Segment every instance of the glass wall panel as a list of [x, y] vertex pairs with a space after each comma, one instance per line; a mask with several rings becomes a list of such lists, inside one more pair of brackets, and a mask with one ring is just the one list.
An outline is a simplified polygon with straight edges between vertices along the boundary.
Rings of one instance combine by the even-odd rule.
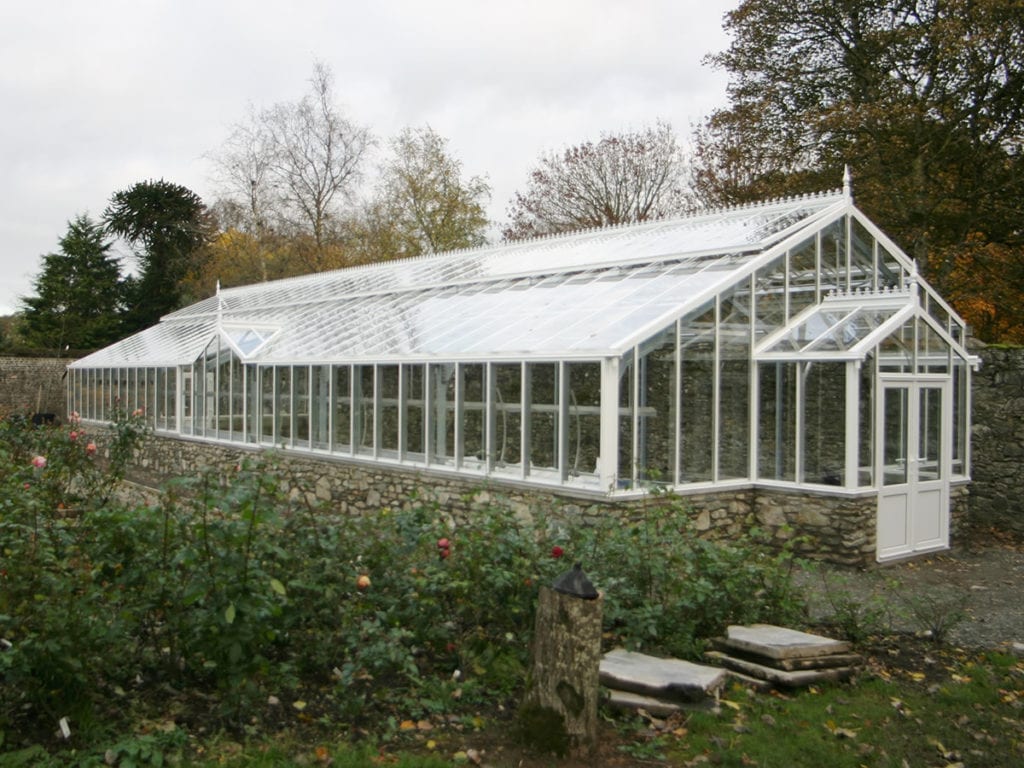
[[279, 366], [274, 369], [275, 388], [273, 401], [275, 410], [275, 431], [274, 442], [278, 445], [290, 445], [293, 434], [292, 416], [293, 412], [291, 395], [292, 389], [292, 370], [290, 366]]
[[351, 367], [346, 365], [334, 366], [334, 390], [333, 451], [350, 453], [352, 444], [351, 434], [352, 426]]
[[904, 279], [905, 271], [895, 256], [880, 243], [878, 245], [878, 288], [891, 288], [902, 287], [905, 281]]
[[940, 374], [948, 372], [949, 366], [950, 348], [943, 338], [925, 321], [919, 319], [917, 335], [917, 363], [918, 371], [922, 373], [929, 373]]
[[260, 431], [260, 441], [273, 444], [275, 440], [274, 427], [274, 385], [276, 373], [274, 368], [270, 366], [261, 366], [259, 370], [261, 382], [260, 419], [261, 426]]
[[758, 475], [760, 479], [796, 481], [796, 463], [797, 363], [761, 363], [759, 367], [759, 423], [758, 446]]
[[425, 395], [424, 386], [424, 366], [419, 364], [402, 365], [403, 390], [405, 419], [403, 458], [420, 462], [425, 460], [425, 422], [424, 399]]
[[850, 288], [872, 290], [876, 288], [877, 282], [877, 272], [874, 261], [875, 256], [874, 251], [875, 239], [856, 217], [850, 217], [851, 229]]
[[180, 370], [182, 384], [181, 391], [180, 407], [181, 415], [181, 429], [184, 434], [191, 434], [193, 430], [193, 412], [192, 408], [193, 402], [193, 366], [182, 366]]
[[463, 466], [474, 469], [484, 469], [487, 453], [485, 428], [486, 422], [485, 369], [484, 364], [461, 364], [459, 368], [462, 379], [462, 414]]
[[786, 305], [787, 300], [786, 281], [786, 259], [784, 255], [755, 273], [755, 297], [756, 311], [755, 334], [758, 339], [785, 325], [787, 316]]
[[251, 443], [258, 442], [261, 430], [261, 411], [260, 407], [261, 393], [259, 374], [259, 368], [255, 365], [245, 365], [245, 380], [248, 423], [246, 433], [246, 441]]
[[494, 372], [495, 384], [495, 466], [500, 469], [517, 467], [521, 469], [522, 408], [521, 404], [522, 384], [522, 364], [496, 364]]
[[631, 352], [622, 358], [620, 365], [618, 400], [619, 427], [618, 487], [622, 489], [633, 488], [635, 478], [634, 439], [635, 435], [634, 424], [635, 403], [634, 394], [634, 356]]
[[679, 411], [680, 449], [680, 483], [709, 481], [713, 479], [714, 425], [714, 402], [716, 313], [714, 299], [681, 322], [680, 347], [680, 376], [681, 382]]
[[718, 480], [749, 477], [750, 427], [750, 293], [747, 284], [742, 284], [721, 296], [719, 314], [719, 415]]
[[883, 398], [884, 437], [883, 454], [883, 475], [882, 482], [886, 486], [907, 484], [908, 420], [908, 397], [909, 389], [905, 387], [882, 388]]
[[116, 402], [117, 410], [130, 413], [132, 409], [130, 401], [131, 399], [129, 391], [129, 369], [120, 368], [114, 370], [117, 377], [117, 398]]
[[918, 479], [922, 481], [937, 480], [942, 479], [944, 470], [941, 449], [941, 439], [943, 427], [942, 390], [938, 387], [920, 387], [919, 394], [918, 449], [920, 456], [918, 466]]
[[813, 362], [800, 364], [803, 369], [802, 398], [803, 402], [802, 455], [803, 482], [830, 485], [842, 485], [844, 481], [846, 422], [845, 416], [846, 362]]
[[874, 474], [875, 460], [875, 440], [876, 366], [876, 359], [872, 355], [861, 364], [859, 371], [858, 410], [858, 486], [869, 487], [875, 484]]
[[306, 364], [292, 367], [292, 406], [294, 430], [294, 445], [299, 447], [308, 448], [310, 444], [310, 399], [309, 368]]
[[353, 441], [356, 449], [356, 453], [370, 455], [374, 454], [375, 444], [375, 424], [374, 365], [359, 365], [353, 367]]
[[915, 332], [915, 322], [912, 317], [896, 331], [881, 342], [878, 351], [878, 365], [880, 370], [886, 372], [912, 372], [914, 364]]
[[158, 391], [156, 385], [156, 377], [157, 369], [153, 368], [147, 368], [145, 374], [145, 386], [146, 396], [144, 408], [147, 423], [151, 426], [155, 426], [155, 420], [157, 405]]
[[380, 449], [382, 453], [390, 458], [397, 458], [399, 446], [399, 420], [400, 416], [399, 387], [399, 365], [381, 365], [376, 368], [379, 378], [380, 400]]
[[178, 370], [175, 368], [164, 368], [166, 377], [165, 379], [166, 393], [164, 400], [166, 404], [166, 409], [167, 416], [166, 427], [169, 429], [177, 429], [177, 407], [178, 403], [177, 394], [177, 378]]
[[640, 347], [640, 373], [637, 429], [639, 478], [643, 483], [674, 484], [675, 453], [676, 395], [676, 330], [674, 325]]
[[844, 291], [848, 289], [847, 273], [846, 228], [846, 216], [829, 225], [820, 234], [821, 251], [820, 256], [820, 287], [823, 296], [831, 290]]
[[225, 439], [230, 439], [232, 430], [232, 399], [234, 383], [232, 362], [233, 358], [232, 352], [227, 344], [222, 344], [219, 351], [217, 371], [217, 403], [218, 425], [218, 436]]
[[326, 365], [319, 365], [312, 368], [311, 395], [311, 439], [313, 448], [322, 450], [326, 450], [330, 447], [331, 367]]
[[817, 302], [817, 258], [816, 237], [810, 237], [789, 252], [788, 318], [792, 318], [808, 307]]
[[228, 346], [224, 345], [223, 352], [229, 356], [230, 362], [229, 368], [230, 376], [230, 407], [228, 412], [230, 416], [230, 439], [242, 441], [244, 422], [244, 369], [241, 361]]
[[530, 405], [529, 414], [530, 450], [529, 454], [531, 473], [536, 469], [553, 470], [558, 469], [558, 440], [559, 392], [558, 365], [554, 363], [529, 363], [527, 368], [530, 379]]
[[454, 424], [455, 406], [455, 364], [442, 363], [428, 365], [431, 384], [431, 421], [432, 427], [430, 461], [437, 464], [454, 465], [455, 455], [455, 428]]
[[568, 469], [570, 478], [580, 477], [594, 479], [597, 475], [597, 462], [600, 450], [600, 423], [601, 367], [600, 363], [579, 362], [566, 365], [569, 388], [568, 422], [569, 432], [568, 436], [569, 444]]

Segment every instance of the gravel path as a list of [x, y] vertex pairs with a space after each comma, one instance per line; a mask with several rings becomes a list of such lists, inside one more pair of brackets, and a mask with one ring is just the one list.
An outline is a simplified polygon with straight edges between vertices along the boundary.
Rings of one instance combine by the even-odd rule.
[[905, 562], [860, 571], [840, 570], [825, 567], [799, 575], [809, 593], [812, 621], [833, 621], [837, 610], [851, 616], [850, 605], [859, 606], [852, 615], [867, 626], [877, 624], [877, 631], [922, 633], [936, 626], [948, 625], [948, 643], [965, 648], [1002, 649], [1024, 654], [1024, 547], [1017, 544], [987, 541], [962, 545], [950, 551]]

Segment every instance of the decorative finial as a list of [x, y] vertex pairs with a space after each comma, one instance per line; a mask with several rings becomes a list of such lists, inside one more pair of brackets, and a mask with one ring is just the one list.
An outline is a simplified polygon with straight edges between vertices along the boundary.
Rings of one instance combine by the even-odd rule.
[[215, 293], [215, 295], [219, 295], [220, 293], [221, 288], [219, 278], [216, 282]]
[[843, 184], [843, 196], [852, 202], [852, 175], [848, 164], [844, 165]]

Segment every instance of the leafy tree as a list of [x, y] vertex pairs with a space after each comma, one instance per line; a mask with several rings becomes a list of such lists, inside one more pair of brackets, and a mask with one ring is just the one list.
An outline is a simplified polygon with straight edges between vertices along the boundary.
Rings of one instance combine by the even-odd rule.
[[[1024, 254], [1020, 222], [1024, 219], [1024, 45], [1020, 0], [848, 0], [834, 4], [813, 0], [746, 0], [726, 16], [725, 27], [734, 35], [730, 47], [709, 60], [730, 73], [730, 106], [712, 114], [697, 134], [696, 184], [704, 203], [731, 203], [835, 186], [846, 163], [854, 169], [858, 204], [904, 246], [942, 291], [957, 298], [957, 307], [985, 339], [1024, 340]], [[986, 299], [993, 279], [1005, 284], [1001, 294], [1015, 298], [993, 302]]]
[[589, 141], [568, 148], [559, 154], [545, 154], [531, 173], [526, 191], [517, 193], [509, 210], [510, 222], [503, 231], [504, 239], [510, 240], [539, 235], [622, 223], [644, 221], [682, 212], [691, 207], [688, 167], [674, 133], [668, 124], [659, 122], [656, 126], [619, 135], [604, 135], [597, 143]]
[[487, 218], [485, 208], [490, 196], [490, 187], [485, 178], [477, 176], [463, 179], [461, 163], [449, 153], [446, 140], [429, 127], [416, 129], [408, 128], [392, 141], [392, 156], [383, 166], [376, 196], [354, 226], [356, 248], [360, 262], [413, 256], [481, 245], [486, 242]]
[[184, 186], [161, 180], [140, 182], [113, 195], [104, 216], [107, 232], [123, 238], [135, 247], [141, 273], [129, 283], [129, 300], [125, 320], [127, 331], [131, 332], [154, 324], [163, 315], [178, 308], [189, 298], [183, 291], [184, 283], [195, 258], [210, 236], [211, 224], [207, 209], [199, 196]]
[[43, 256], [43, 268], [33, 284], [34, 295], [22, 299], [21, 334], [27, 344], [36, 348], [50, 350], [60, 356], [65, 349], [88, 350], [106, 346], [119, 338], [121, 326], [122, 294], [121, 272], [118, 260], [109, 253], [111, 245], [102, 226], [83, 214], [69, 222], [67, 232], [59, 241], [59, 251]]

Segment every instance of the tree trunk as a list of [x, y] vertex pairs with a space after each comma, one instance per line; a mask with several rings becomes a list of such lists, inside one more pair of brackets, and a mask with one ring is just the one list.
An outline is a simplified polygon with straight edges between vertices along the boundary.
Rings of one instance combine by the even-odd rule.
[[570, 752], [577, 755], [588, 755], [596, 745], [602, 617], [602, 598], [586, 599], [557, 592], [541, 586], [533, 644], [531, 669], [524, 700], [520, 713], [520, 725], [524, 740], [536, 747], [563, 755]]

